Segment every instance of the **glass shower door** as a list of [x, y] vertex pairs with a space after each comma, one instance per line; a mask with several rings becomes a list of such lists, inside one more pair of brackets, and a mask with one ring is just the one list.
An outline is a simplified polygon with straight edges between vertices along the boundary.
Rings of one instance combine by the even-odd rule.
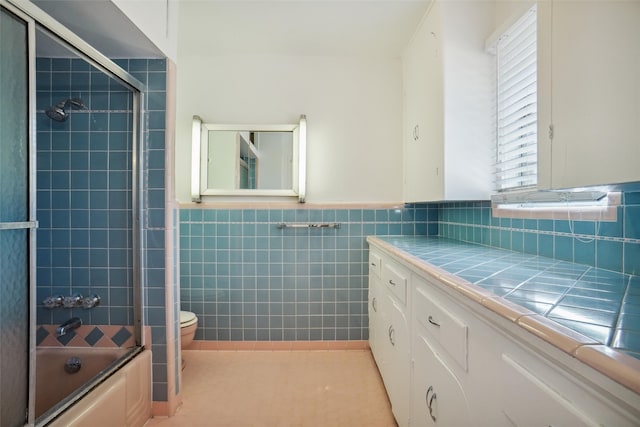
[[34, 225], [31, 219], [29, 189], [29, 78], [28, 27], [27, 23], [4, 8], [0, 7], [0, 326], [0, 426], [24, 426], [28, 406], [29, 364], [30, 247], [31, 229]]

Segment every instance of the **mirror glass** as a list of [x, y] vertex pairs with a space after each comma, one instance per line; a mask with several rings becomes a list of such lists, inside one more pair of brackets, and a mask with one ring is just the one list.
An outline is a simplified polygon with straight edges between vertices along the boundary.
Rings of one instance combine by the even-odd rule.
[[248, 196], [296, 196], [304, 202], [304, 161], [306, 138], [306, 119], [302, 115], [299, 124], [275, 125], [231, 125], [204, 123], [197, 115], [193, 120], [192, 139], [193, 150], [192, 199], [199, 202], [202, 196], [212, 195], [229, 196], [243, 195]]
[[237, 189], [284, 190], [293, 188], [293, 132], [280, 131], [268, 132], [260, 131], [256, 132], [246, 131], [210, 130], [207, 135], [208, 153], [206, 173], [207, 177], [207, 188], [216, 189], [232, 190]]

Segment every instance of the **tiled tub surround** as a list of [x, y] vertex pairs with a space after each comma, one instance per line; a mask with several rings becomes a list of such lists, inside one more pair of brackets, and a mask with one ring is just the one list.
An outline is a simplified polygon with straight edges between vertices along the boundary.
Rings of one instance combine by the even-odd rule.
[[108, 347], [113, 348], [118, 347], [127, 348], [131, 348], [135, 346], [134, 328], [132, 326], [110, 325], [83, 325], [76, 329], [62, 336], [57, 336], [56, 331], [57, 325], [39, 325], [36, 329], [36, 345], [40, 347]]
[[439, 278], [443, 282], [486, 307], [505, 317], [639, 393], [640, 391], [640, 290], [640, 277], [590, 267], [569, 262], [466, 243], [438, 237], [416, 236], [398, 236], [394, 237], [368, 237], [369, 241], [404, 259], [412, 265]]
[[[301, 341], [368, 340], [367, 295], [367, 280], [368, 276], [366, 235], [375, 234], [394, 234], [417, 235], [437, 232], [435, 207], [424, 205], [410, 205], [399, 207], [338, 207], [305, 205], [289, 207], [229, 208], [183, 207], [180, 212], [180, 271], [182, 308], [198, 315], [199, 324], [195, 339], [211, 341]], [[282, 222], [339, 222], [340, 229], [278, 229], [277, 224]]]
[[[79, 293], [84, 296], [95, 294], [101, 296], [101, 304], [89, 310], [38, 307], [37, 324], [59, 324], [74, 316], [81, 317], [84, 324], [103, 325], [133, 325], [132, 224], [131, 204], [132, 194], [132, 95], [128, 90], [82, 59], [38, 58], [36, 62], [37, 105], [37, 217], [39, 224], [37, 239], [37, 302], [42, 302], [47, 296], [58, 295], [67, 296]], [[64, 122], [55, 121], [44, 115], [44, 110], [60, 101], [69, 98], [81, 98], [87, 109], [75, 110], [69, 108], [69, 118]]]
[[616, 221], [569, 221], [568, 217], [554, 220], [544, 219], [498, 218], [492, 217], [490, 201], [458, 202], [438, 203], [439, 221], [438, 235], [443, 237], [557, 259], [640, 276], [640, 198], [639, 183], [625, 185], [629, 188], [622, 192], [622, 204], [616, 208]]
[[[97, 338], [100, 332], [110, 335], [102, 326], [131, 325], [133, 320], [130, 267], [132, 254], [127, 248], [132, 225], [126, 210], [130, 208], [131, 191], [129, 120], [125, 119], [132, 109], [130, 98], [122, 87], [112, 82], [96, 69], [80, 59], [38, 58], [36, 72], [37, 94], [38, 203], [37, 301], [54, 294], [97, 293], [102, 297], [101, 306], [88, 310], [49, 309], [38, 306], [38, 325], [57, 325], [73, 315], [82, 316], [86, 326], [92, 328], [81, 339], [81, 344], [105, 345], [105, 336]], [[163, 59], [114, 59], [116, 63], [145, 85], [143, 127], [140, 164], [142, 168], [141, 221], [141, 247], [143, 254], [143, 303], [145, 324], [150, 326], [152, 339], [145, 340], [153, 349], [153, 404], [166, 402], [179, 393], [178, 335], [168, 332], [167, 324], [178, 325], [177, 312], [172, 320], [167, 318], [167, 292], [177, 292], [177, 278], [167, 274], [166, 251], [173, 251], [165, 237], [174, 235], [174, 229], [165, 222], [165, 197], [169, 183], [165, 180], [166, 170], [167, 61]], [[71, 110], [69, 119], [64, 123], [53, 122], [42, 113], [48, 107], [70, 97], [83, 99], [88, 110]], [[46, 327], [38, 332], [41, 343], [51, 338]], [[122, 335], [118, 335], [113, 343], [121, 342]], [[170, 411], [161, 410], [157, 413], [167, 415]]]

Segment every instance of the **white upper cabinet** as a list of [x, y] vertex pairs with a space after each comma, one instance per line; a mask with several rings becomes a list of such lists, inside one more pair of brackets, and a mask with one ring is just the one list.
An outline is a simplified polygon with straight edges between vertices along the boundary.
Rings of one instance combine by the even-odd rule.
[[[538, 128], [539, 142], [539, 188], [565, 188], [636, 181], [640, 180], [640, 26], [640, 1], [543, 1], [538, 4], [539, 70]], [[554, 133], [550, 139], [550, 125]]]
[[447, 200], [467, 200], [488, 199], [491, 188], [491, 164], [493, 141], [493, 129], [491, 121], [492, 57], [484, 52], [484, 42], [493, 25], [493, 4], [489, 2], [443, 2], [435, 1], [425, 16], [403, 56], [404, 172], [404, 199], [408, 202]]
[[444, 136], [443, 85], [441, 47], [436, 34], [440, 34], [439, 4], [435, 3], [425, 18], [407, 49], [403, 58], [403, 77], [404, 125], [403, 129], [404, 151], [404, 199], [411, 202], [425, 200], [442, 199], [444, 187], [443, 180], [443, 144]]

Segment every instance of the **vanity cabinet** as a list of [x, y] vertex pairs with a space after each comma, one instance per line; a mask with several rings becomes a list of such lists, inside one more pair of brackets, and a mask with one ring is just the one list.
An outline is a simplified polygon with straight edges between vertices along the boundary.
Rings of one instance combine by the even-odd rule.
[[[640, 425], [640, 397], [598, 373], [557, 348], [533, 335], [518, 325], [463, 294], [450, 285], [377, 246], [372, 246], [370, 261], [378, 265], [370, 268], [370, 324], [374, 329], [370, 335], [371, 348], [383, 378], [398, 426], [486, 426], [496, 427], [565, 425], [573, 427], [594, 426], [628, 427]], [[371, 313], [374, 298], [381, 303]]]
[[391, 403], [393, 413], [400, 427], [407, 426], [409, 417], [409, 390], [406, 386], [410, 379], [410, 362], [409, 358], [410, 346], [410, 334], [407, 313], [407, 296], [406, 291], [409, 285], [410, 272], [399, 264], [387, 257], [382, 257], [379, 253], [370, 252], [369, 325], [374, 329], [370, 332], [369, 343], [383, 380]]
[[457, 377], [443, 360], [439, 352], [434, 347], [427, 335], [421, 331], [414, 334], [412, 352], [413, 368], [411, 392], [411, 426], [467, 426], [474, 425], [471, 421], [470, 413], [465, 392]]
[[468, 403], [465, 391], [459, 377], [466, 378], [467, 364], [467, 326], [447, 310], [447, 306], [434, 299], [428, 283], [418, 276], [413, 276], [412, 343], [411, 358], [413, 372], [411, 376], [411, 426], [461, 426], [472, 425]]
[[368, 303], [369, 345], [380, 372], [384, 371], [382, 353], [382, 344], [381, 342], [384, 337], [382, 333], [385, 321], [382, 310], [383, 306], [381, 298], [381, 257], [377, 252], [371, 251], [369, 255], [369, 278]]
[[484, 117], [476, 111], [491, 111], [491, 58], [481, 47], [493, 22], [492, 7], [489, 2], [448, 2], [434, 1], [404, 52], [403, 57], [403, 99], [404, 199], [408, 202], [447, 200], [481, 200], [489, 198], [491, 187], [491, 165], [492, 127], [489, 114]]
[[[501, 401], [503, 406], [502, 410], [507, 420], [514, 426], [555, 426], [594, 427], [598, 424], [592, 421], [568, 400], [553, 389], [544, 381], [529, 367], [525, 367], [506, 353], [503, 353], [503, 371], [501, 381]], [[535, 411], [531, 407], [531, 402], [535, 402]]]
[[408, 426], [409, 414], [409, 390], [407, 386], [410, 379], [410, 337], [409, 328], [404, 307], [392, 295], [387, 294], [385, 301], [388, 316], [386, 317], [385, 332], [388, 339], [384, 339], [383, 350], [384, 358], [389, 362], [385, 364], [386, 370], [383, 374], [383, 378], [386, 385], [394, 416], [400, 427]]
[[567, 1], [538, 2], [538, 122], [539, 158], [538, 187], [555, 189], [636, 181], [640, 180], [638, 161], [640, 157], [640, 56], [637, 51], [640, 38], [640, 2], [634, 1], [579, 2]]

